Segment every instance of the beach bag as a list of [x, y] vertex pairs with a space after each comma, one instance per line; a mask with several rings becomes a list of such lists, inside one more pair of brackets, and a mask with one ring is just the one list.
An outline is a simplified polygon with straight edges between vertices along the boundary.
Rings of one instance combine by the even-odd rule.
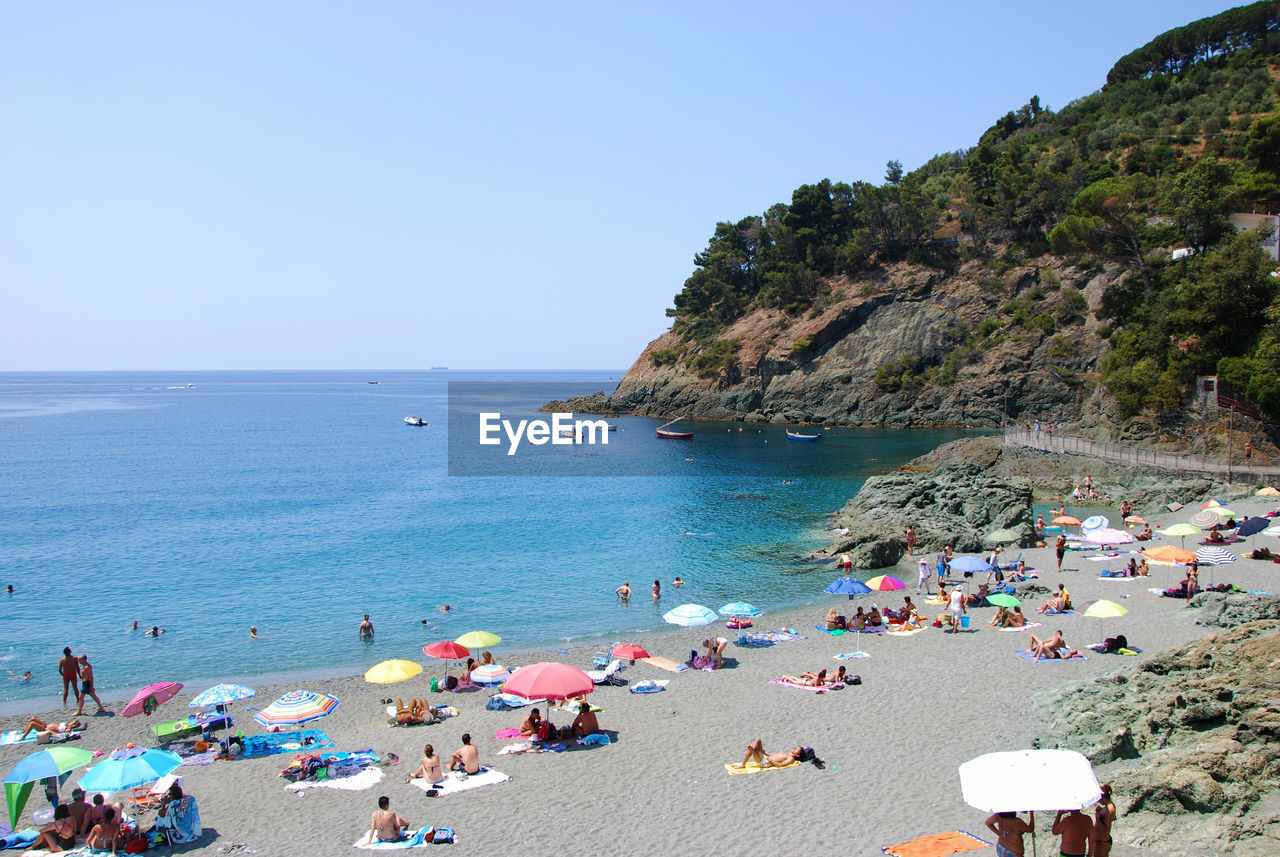
[[147, 847], [147, 841], [143, 838], [134, 838], [136, 839], [129, 840], [124, 849], [126, 853], [134, 854], [144, 852]]
[[437, 827], [431, 839], [432, 844], [452, 844], [455, 839], [455, 834], [452, 828], [448, 827]]
[[862, 685], [862, 678], [858, 675], [854, 675], [847, 678], [846, 683], [850, 685]]
[[430, 684], [430, 692], [439, 692], [440, 688], [438, 678], [432, 677]]

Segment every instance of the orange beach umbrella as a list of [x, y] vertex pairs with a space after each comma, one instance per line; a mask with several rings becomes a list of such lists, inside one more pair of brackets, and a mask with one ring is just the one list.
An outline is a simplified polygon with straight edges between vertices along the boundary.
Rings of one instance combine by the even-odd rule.
[[1197, 558], [1194, 553], [1171, 545], [1161, 546], [1161, 547], [1143, 550], [1142, 554], [1153, 562], [1172, 565], [1182, 563], [1188, 563]]

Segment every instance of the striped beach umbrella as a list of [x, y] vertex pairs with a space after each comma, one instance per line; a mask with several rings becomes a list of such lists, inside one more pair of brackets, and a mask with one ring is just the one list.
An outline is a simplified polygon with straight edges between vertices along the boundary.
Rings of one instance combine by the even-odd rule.
[[719, 611], [720, 615], [732, 615], [753, 617], [761, 615], [761, 610], [748, 602], [739, 601], [729, 603], [721, 607]]
[[717, 614], [709, 608], [695, 604], [683, 604], [664, 614], [663, 618], [667, 623], [685, 627], [689, 627], [709, 624], [716, 621]]
[[1214, 565], [1231, 563], [1237, 560], [1238, 556], [1220, 547], [1214, 546], [1208, 546], [1196, 551], [1196, 558], [1200, 565]]
[[256, 721], [266, 726], [294, 726], [321, 718], [331, 713], [339, 705], [339, 700], [332, 696], [299, 690], [290, 692], [253, 715]]
[[1103, 528], [1086, 531], [1084, 537], [1086, 541], [1102, 545], [1128, 544], [1136, 541], [1131, 533], [1110, 528]]
[[1107, 517], [1100, 515], [1096, 515], [1085, 519], [1081, 525], [1082, 532], [1088, 533], [1089, 531], [1102, 529], [1110, 526], [1110, 522]]
[[474, 668], [470, 675], [471, 681], [476, 684], [485, 685], [498, 685], [505, 681], [510, 675], [510, 671], [501, 665], [495, 664], [486, 664]]
[[905, 584], [899, 579], [895, 577], [885, 575], [881, 575], [870, 579], [865, 584], [874, 591], [897, 591], [905, 589]]
[[1222, 523], [1222, 519], [1211, 509], [1202, 509], [1191, 516], [1189, 520], [1190, 524], [1202, 530], [1207, 530]]

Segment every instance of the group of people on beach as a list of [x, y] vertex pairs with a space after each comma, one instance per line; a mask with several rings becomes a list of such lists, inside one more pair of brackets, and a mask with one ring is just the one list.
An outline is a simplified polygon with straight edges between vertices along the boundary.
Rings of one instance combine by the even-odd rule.
[[96, 693], [93, 668], [87, 655], [74, 656], [70, 647], [63, 649], [63, 656], [58, 663], [58, 670], [63, 680], [63, 705], [66, 706], [69, 694], [73, 691], [77, 702], [76, 716], [82, 716], [85, 698], [92, 698], [97, 705], [97, 713], [108, 713]]
[[[622, 602], [629, 602], [632, 594], [632, 590], [628, 581], [624, 581], [624, 583], [615, 589], [615, 593]], [[655, 579], [651, 587], [652, 600], [657, 603], [661, 597], [661, 580]], [[671, 583], [672, 587], [679, 588], [686, 583], [678, 574]]]
[[[1109, 857], [1113, 842], [1112, 828], [1117, 816], [1117, 808], [1112, 797], [1112, 785], [1104, 782], [1101, 786], [1102, 799], [1095, 805], [1093, 819], [1078, 809], [1057, 811], [1051, 827], [1051, 834], [1060, 837], [1060, 856], [1066, 857]], [[997, 836], [996, 848], [998, 857], [1021, 857], [1025, 852], [1023, 836], [1035, 832], [1033, 816], [1025, 822], [1016, 812], [999, 812], [989, 817], [984, 824]]]

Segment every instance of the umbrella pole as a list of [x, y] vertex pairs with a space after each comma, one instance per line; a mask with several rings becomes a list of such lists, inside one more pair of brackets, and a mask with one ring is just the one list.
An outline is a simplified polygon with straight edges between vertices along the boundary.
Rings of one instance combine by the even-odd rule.
[[1033, 857], [1037, 857], [1036, 833], [1034, 825], [1034, 811], [1030, 811], [1030, 815], [1032, 830], [1031, 836], [1033, 849]]

